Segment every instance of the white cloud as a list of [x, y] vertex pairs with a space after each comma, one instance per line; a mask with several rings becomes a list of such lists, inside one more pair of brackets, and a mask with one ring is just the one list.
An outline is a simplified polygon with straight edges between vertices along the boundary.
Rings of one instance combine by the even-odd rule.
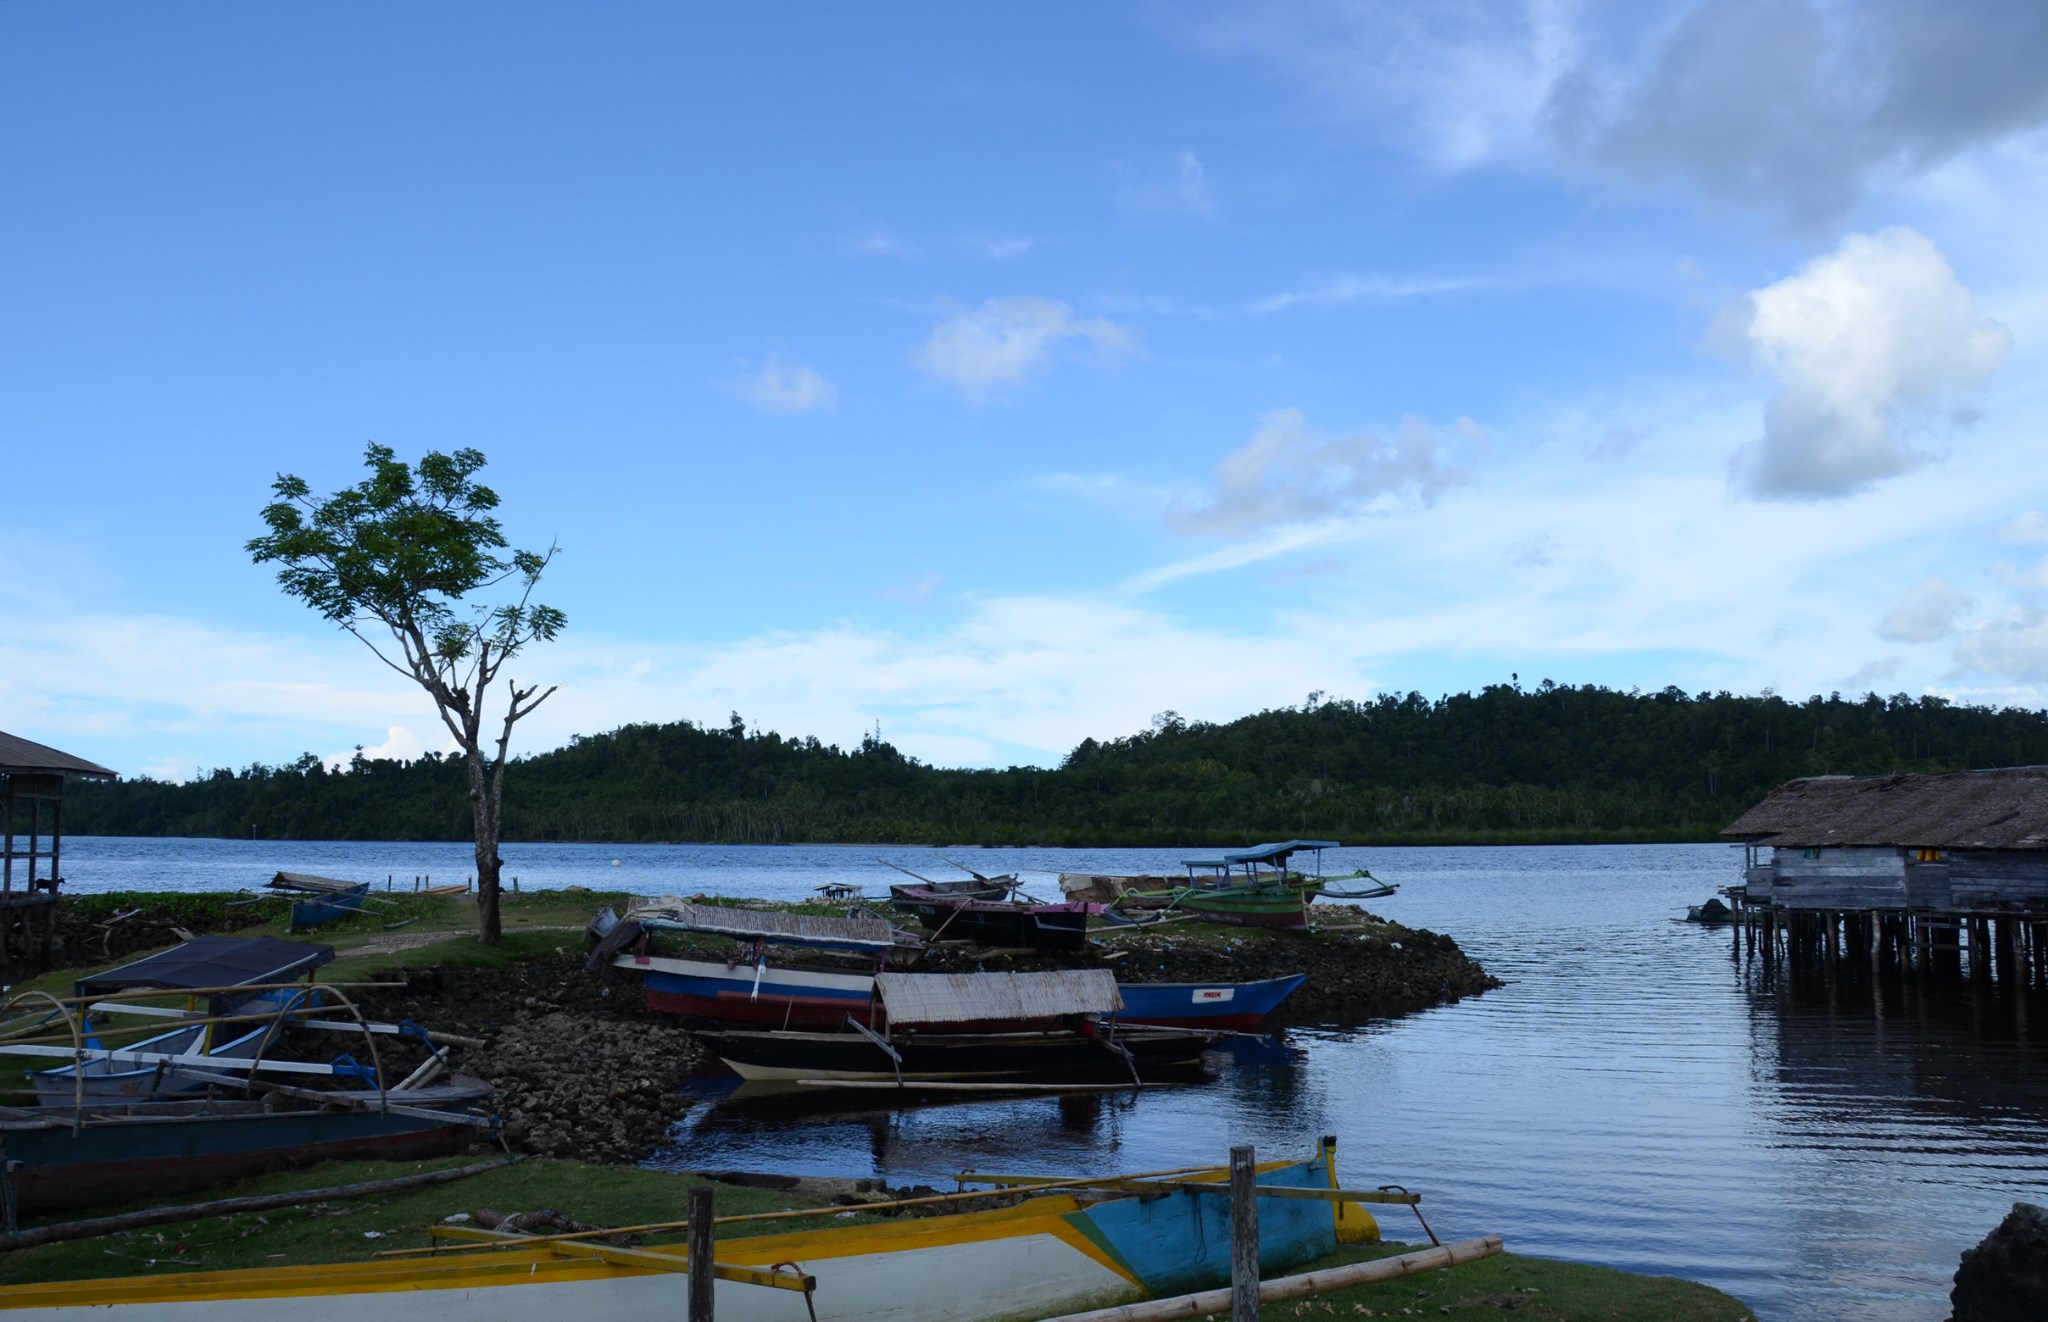
[[1973, 600], [1939, 575], [1930, 575], [1915, 586], [1883, 616], [1876, 629], [1877, 636], [1888, 641], [1918, 643], [1935, 641], [1952, 633], [1959, 619], [1974, 607]]
[[764, 412], [780, 415], [794, 415], [835, 408], [837, 401], [837, 387], [810, 367], [799, 363], [785, 363], [772, 353], [757, 372], [738, 383], [737, 387], [748, 400]]
[[1140, 177], [1127, 181], [1118, 193], [1122, 206], [1135, 210], [1213, 218], [1217, 209], [1206, 166], [1195, 151], [1184, 149], [1173, 155], [1163, 168], [1150, 168]]
[[837, 250], [844, 256], [867, 258], [906, 258], [918, 255], [917, 246], [897, 233], [880, 227], [843, 237], [836, 244]]
[[2002, 525], [1997, 531], [1998, 540], [2010, 545], [2030, 546], [2035, 545], [2048, 545], [2048, 515], [2039, 510], [2028, 510]]
[[1075, 340], [1092, 345], [1097, 352], [1109, 356], [1132, 348], [1132, 337], [1124, 327], [1102, 318], [1076, 318], [1065, 304], [1031, 295], [992, 300], [939, 323], [917, 354], [916, 364], [928, 373], [955, 386], [972, 399], [998, 388], [1020, 384], [1047, 363], [1062, 343]]
[[1851, 693], [1874, 692], [1878, 685], [1887, 683], [1895, 679], [1902, 667], [1902, 659], [1896, 656], [1889, 656], [1868, 663], [1840, 681], [1836, 687], [1840, 690]]
[[1240, 537], [1277, 527], [1359, 515], [1412, 503], [1428, 504], [1445, 489], [1467, 479], [1486, 443], [1486, 433], [1475, 422], [1462, 418], [1441, 432], [1413, 415], [1402, 420], [1391, 440], [1366, 432], [1343, 436], [1319, 436], [1309, 430], [1300, 409], [1283, 409], [1264, 414], [1251, 442], [1226, 456], [1216, 467], [1214, 495], [1199, 503], [1183, 499], [1168, 505], [1168, 523], [1182, 533]]
[[1341, 275], [1305, 289], [1285, 291], [1253, 300], [1246, 309], [1255, 314], [1266, 315], [1299, 306], [1326, 306], [1359, 302], [1392, 303], [1430, 295], [1460, 291], [1474, 287], [1478, 281], [1458, 278], [1400, 277]]
[[1970, 631], [1960, 642], [1955, 656], [1961, 669], [2037, 684], [2048, 682], [2048, 611], [2038, 606], [2013, 606], [2005, 614]]
[[2004, 361], [2014, 342], [2005, 325], [1976, 315], [1971, 297], [1932, 242], [1909, 228], [1891, 228], [1873, 235], [1849, 234], [1834, 253], [1815, 259], [1797, 274], [1748, 296], [1747, 331], [1752, 355], [1782, 380], [1767, 408], [1764, 436], [1739, 450], [1731, 473], [1739, 488], [1764, 499], [1819, 499], [1849, 495], [1927, 461], [1932, 456], [1910, 444], [1915, 428], [1927, 426], [1944, 395], [1981, 386]]
[[969, 247], [981, 256], [992, 261], [1008, 261], [1017, 259], [1032, 250], [1037, 244], [1036, 240], [1027, 236], [979, 235], [968, 240]]
[[420, 738], [406, 725], [393, 725], [388, 727], [385, 739], [380, 743], [328, 754], [322, 761], [331, 770], [346, 770], [357, 753], [369, 761], [384, 759], [411, 761], [430, 751], [450, 752], [455, 750], [455, 743], [443, 733], [439, 741], [431, 743]]
[[1577, 44], [1571, 5], [1542, 0], [1510, 6], [1494, 0], [1449, 0], [1433, 4], [1217, 6], [1198, 24], [1197, 36], [1212, 46], [1260, 60], [1389, 141], [1439, 169], [1456, 170], [1525, 159], [1541, 149], [1542, 110], [1552, 84], [1570, 61]]

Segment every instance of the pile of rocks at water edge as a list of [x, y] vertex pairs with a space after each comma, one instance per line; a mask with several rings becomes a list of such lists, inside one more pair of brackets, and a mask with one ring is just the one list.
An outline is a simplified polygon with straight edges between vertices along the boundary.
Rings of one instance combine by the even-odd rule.
[[1952, 1322], [2035, 1322], [2048, 1317], [2048, 1209], [2028, 1203], [2016, 1203], [2003, 1222], [1976, 1246], [1963, 1252], [1951, 1294]]
[[689, 1101], [679, 1093], [683, 1076], [700, 1059], [700, 1051], [675, 1019], [648, 1012], [641, 989], [633, 980], [606, 981], [583, 970], [581, 949], [565, 949], [560, 955], [491, 971], [432, 968], [410, 973], [406, 990], [380, 993], [373, 1012], [388, 1017], [410, 1016], [431, 1028], [486, 1039], [485, 1048], [461, 1050], [453, 1063], [457, 1072], [487, 1080], [499, 1090], [504, 1137], [513, 1151], [605, 1163], [634, 1164], [649, 1158]]

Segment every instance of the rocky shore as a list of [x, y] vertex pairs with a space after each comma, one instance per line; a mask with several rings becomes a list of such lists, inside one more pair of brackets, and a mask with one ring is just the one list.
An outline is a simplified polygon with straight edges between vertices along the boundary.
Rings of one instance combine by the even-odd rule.
[[[586, 971], [581, 943], [572, 941], [556, 951], [500, 968], [416, 967], [418, 959], [399, 959], [376, 975], [405, 985], [360, 993], [359, 1006], [372, 1017], [415, 1020], [437, 1030], [483, 1039], [488, 1045], [458, 1054], [457, 1071], [488, 1080], [501, 1094], [504, 1141], [516, 1152], [610, 1163], [636, 1163], [649, 1157], [689, 1100], [682, 1092], [685, 1075], [705, 1062], [699, 1047], [677, 1020], [648, 1011], [638, 980], [626, 974]], [[1109, 931], [1102, 943], [1076, 955], [988, 951], [966, 945], [938, 947], [919, 965], [928, 972], [1096, 966], [1112, 968], [1126, 982], [1244, 981], [1307, 972], [1310, 980], [1284, 1005], [1275, 1025], [1353, 1023], [1449, 1003], [1500, 985], [1447, 936], [1391, 923], [1354, 907], [1323, 905], [1309, 932], [1277, 932], [1195, 923]], [[192, 932], [231, 930], [258, 921], [257, 906], [224, 907], [219, 897], [179, 897], [175, 908], [134, 905], [65, 914], [59, 928], [68, 963], [91, 964], [173, 942]]]

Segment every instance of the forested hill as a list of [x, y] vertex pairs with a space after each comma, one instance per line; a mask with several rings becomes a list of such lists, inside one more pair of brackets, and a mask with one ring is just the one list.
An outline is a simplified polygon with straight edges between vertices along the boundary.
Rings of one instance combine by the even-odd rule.
[[[1309, 703], [1212, 725], [1163, 714], [1150, 731], [1104, 742], [1084, 740], [1057, 769], [951, 770], [926, 766], [872, 736], [851, 750], [731, 725], [632, 725], [517, 762], [507, 770], [506, 839], [734, 842], [930, 842], [1146, 845], [1229, 844], [1302, 835], [1371, 843], [1707, 839], [1774, 785], [1799, 775], [1892, 773], [2048, 763], [2048, 712], [1953, 705], [1939, 698], [1785, 699], [1556, 686], [1498, 686], [1430, 701], [1419, 694]], [[254, 766], [179, 785], [149, 780], [74, 785], [65, 824], [73, 834], [221, 835], [278, 838], [469, 839], [470, 827], [462, 763], [431, 757], [409, 763], [358, 758], [350, 771], [330, 774], [310, 755], [284, 767]]]

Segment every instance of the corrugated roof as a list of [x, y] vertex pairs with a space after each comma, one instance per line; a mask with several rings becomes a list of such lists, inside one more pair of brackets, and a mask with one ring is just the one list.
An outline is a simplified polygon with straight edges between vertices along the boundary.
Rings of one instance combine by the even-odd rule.
[[744, 939], [762, 939], [823, 946], [888, 947], [895, 944], [891, 923], [880, 917], [837, 917], [695, 904], [670, 897], [636, 899], [629, 904], [626, 916], [652, 928], [665, 927]]
[[875, 979], [891, 1025], [1039, 1019], [1076, 1014], [1109, 1014], [1123, 1008], [1114, 973], [1104, 968], [1037, 972], [989, 972], [950, 974], [879, 973]]
[[2048, 767], [2034, 766], [1934, 774], [1878, 777], [1812, 777], [1786, 782], [1721, 832], [1723, 836], [1753, 839], [1778, 847], [1877, 846], [1953, 849], [2010, 850], [2048, 850]]
[[116, 779], [118, 773], [92, 762], [18, 736], [0, 732], [0, 774], [51, 774]]

